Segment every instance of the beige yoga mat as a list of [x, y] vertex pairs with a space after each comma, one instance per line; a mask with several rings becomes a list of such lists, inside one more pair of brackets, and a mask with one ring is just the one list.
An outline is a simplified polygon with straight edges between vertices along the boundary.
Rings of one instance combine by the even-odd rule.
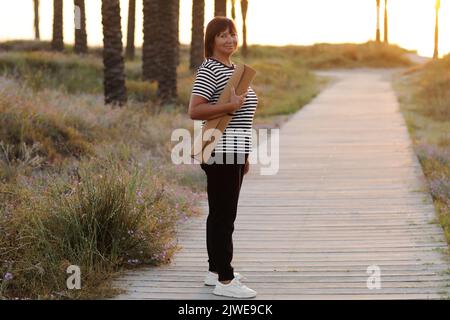
[[[197, 160], [201, 163], [207, 163], [211, 155], [212, 151], [216, 146], [233, 116], [231, 115], [226, 115], [213, 119], [207, 120], [201, 131], [195, 139], [191, 151], [191, 157]], [[250, 67], [244, 64], [238, 64], [219, 97], [217, 104], [230, 102], [231, 88], [233, 85], [235, 88], [236, 95], [241, 95], [245, 93], [256, 75], [256, 71]]]

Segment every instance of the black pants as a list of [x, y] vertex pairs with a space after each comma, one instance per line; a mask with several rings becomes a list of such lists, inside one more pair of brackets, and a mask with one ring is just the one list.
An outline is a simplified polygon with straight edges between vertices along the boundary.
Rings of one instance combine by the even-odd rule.
[[[248, 157], [248, 154], [233, 154], [234, 163], [230, 164], [225, 161], [221, 163], [201, 164], [201, 167], [205, 172], [207, 176], [207, 189], [209, 209], [206, 232], [209, 269], [208, 271], [217, 272], [219, 276], [219, 281], [225, 281], [234, 279], [234, 270], [231, 264], [233, 253], [233, 249], [232, 234], [234, 230], [234, 222], [236, 218], [239, 195], [244, 175], [244, 164]], [[226, 157], [226, 154], [213, 154], [213, 156], [221, 155]]]

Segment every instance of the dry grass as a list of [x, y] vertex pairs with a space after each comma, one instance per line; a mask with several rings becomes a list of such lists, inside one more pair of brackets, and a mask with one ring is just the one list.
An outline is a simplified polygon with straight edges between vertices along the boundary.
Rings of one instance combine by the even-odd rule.
[[[0, 274], [14, 277], [8, 281], [1, 279], [0, 296], [7, 298], [91, 298], [110, 294], [115, 291], [109, 285], [111, 277], [122, 269], [139, 265], [167, 263], [176, 248], [175, 226], [177, 221], [196, 213], [196, 203], [200, 195], [195, 193], [205, 187], [201, 170], [191, 167], [181, 171], [170, 163], [171, 129], [189, 126], [190, 120], [178, 113], [156, 112], [147, 106], [131, 103], [125, 107], [112, 109], [104, 104], [101, 96], [89, 94], [70, 95], [54, 89], [31, 90], [15, 81], [2, 79], [0, 86], [0, 118], [2, 122], [0, 155]], [[83, 288], [79, 292], [65, 289], [66, 269], [70, 263], [81, 267]], [[119, 239], [117, 243], [110, 239]]]
[[396, 80], [395, 86], [397, 90], [402, 111], [405, 117], [408, 128], [413, 141], [416, 152], [428, 181], [429, 190], [433, 198], [440, 222], [443, 227], [448, 242], [450, 243], [450, 54], [442, 59], [432, 61], [421, 67], [410, 70]]

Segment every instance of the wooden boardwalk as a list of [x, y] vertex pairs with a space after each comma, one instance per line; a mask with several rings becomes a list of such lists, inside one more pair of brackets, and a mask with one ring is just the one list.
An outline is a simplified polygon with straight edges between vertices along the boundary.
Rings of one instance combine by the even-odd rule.
[[[276, 175], [260, 176], [258, 165], [253, 165], [242, 186], [234, 237], [234, 269], [249, 278], [244, 282], [259, 292], [256, 299], [433, 299], [448, 298], [450, 278], [448, 258], [444, 251], [447, 247], [442, 229], [437, 222], [432, 200], [425, 189], [423, 173], [413, 150], [407, 130], [389, 81], [391, 71], [358, 69], [353, 71], [328, 71], [319, 74], [335, 76], [338, 80], [289, 120], [280, 130], [280, 168]], [[175, 257], [171, 265], [134, 271], [117, 280], [116, 284], [128, 290], [126, 294], [118, 295], [117, 299], [222, 299], [212, 294], [213, 287], [203, 286], [203, 278], [207, 268], [207, 257], [205, 239], [205, 221], [208, 208], [205, 200], [203, 215], [182, 225], [179, 234], [179, 242], [183, 248]], [[367, 269], [371, 264], [380, 267], [381, 289], [367, 289]]]

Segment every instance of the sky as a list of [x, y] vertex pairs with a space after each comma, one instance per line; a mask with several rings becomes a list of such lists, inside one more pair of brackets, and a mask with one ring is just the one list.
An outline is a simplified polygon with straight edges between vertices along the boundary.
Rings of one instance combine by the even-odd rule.
[[[308, 45], [316, 43], [361, 43], [375, 39], [376, 21], [376, 0], [248, 0], [249, 4], [247, 18], [248, 44], [285, 45], [289, 44]], [[434, 47], [435, 0], [388, 0], [389, 18], [389, 41], [408, 49], [417, 50], [420, 55], [432, 56]], [[30, 39], [34, 38], [33, 23], [33, 0], [0, 0], [0, 40], [21, 39]], [[102, 45], [101, 0], [86, 0], [88, 45]], [[441, 0], [440, 21], [440, 56], [450, 52], [450, 0]], [[180, 0], [180, 43], [190, 44], [191, 34], [191, 20], [192, 0]], [[52, 34], [53, 0], [40, 0], [40, 30], [42, 39], [50, 41]], [[74, 6], [72, 0], [64, 0], [64, 41], [72, 44], [74, 40]], [[136, 45], [142, 45], [142, 1], [138, 0], [136, 12]], [[128, 0], [121, 0], [122, 30], [124, 45], [126, 41], [126, 35]], [[214, 17], [214, 0], [205, 0], [205, 24]], [[237, 17], [235, 22], [239, 30], [243, 29], [239, 1], [236, 0]], [[383, 0], [380, 14], [381, 36], [383, 36]]]

